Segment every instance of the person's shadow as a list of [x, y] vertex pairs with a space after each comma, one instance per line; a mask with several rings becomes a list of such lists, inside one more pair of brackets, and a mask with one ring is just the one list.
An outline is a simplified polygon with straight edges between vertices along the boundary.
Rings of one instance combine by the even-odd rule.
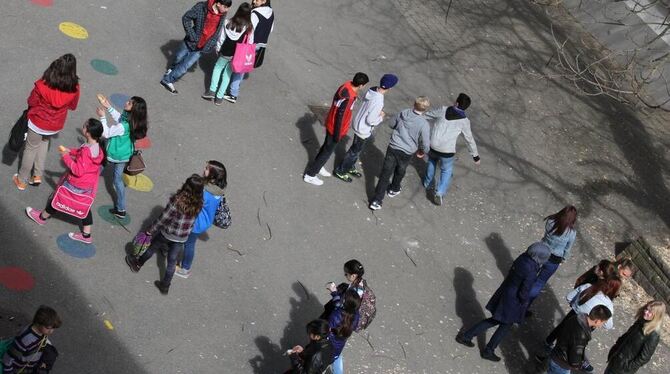
[[290, 361], [288, 357], [283, 355], [287, 350], [297, 345], [305, 346], [309, 339], [305, 329], [308, 322], [318, 317], [323, 311], [323, 306], [314, 294], [307, 290], [300, 282], [297, 281], [292, 284], [292, 288], [297, 297], [292, 297], [290, 300], [291, 307], [289, 315], [289, 320], [284, 330], [282, 338], [276, 343], [266, 336], [259, 336], [254, 339], [260, 353], [248, 361], [255, 374], [272, 374], [281, 373], [290, 368]]
[[365, 180], [365, 185], [366, 193], [369, 199], [373, 198], [376, 186], [376, 179], [381, 172], [382, 166], [385, 156], [386, 155], [375, 146], [375, 135], [370, 135], [372, 136], [368, 139], [364, 148], [360, 155], [360, 159]]
[[[466, 329], [470, 328], [480, 321], [486, 318], [485, 311], [477, 300], [476, 292], [473, 286], [474, 280], [473, 276], [468, 270], [457, 266], [454, 270], [454, 278], [453, 285], [456, 293], [455, 302], [456, 315], [462, 320], [463, 326], [459, 333]], [[484, 349], [486, 342], [485, 336], [481, 333], [477, 338], [477, 343], [480, 350]]]
[[308, 160], [305, 169], [306, 171], [307, 165], [313, 161], [317, 154], [320, 146], [314, 128], [314, 123], [319, 121], [315, 114], [307, 112], [296, 121], [296, 127], [298, 128], [300, 141], [307, 153]]

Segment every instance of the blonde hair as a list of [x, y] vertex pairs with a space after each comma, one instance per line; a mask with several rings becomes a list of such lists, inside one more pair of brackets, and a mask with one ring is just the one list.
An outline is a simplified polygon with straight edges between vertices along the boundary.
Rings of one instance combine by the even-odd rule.
[[653, 313], [653, 317], [651, 321], [646, 321], [643, 325], [643, 334], [648, 335], [655, 331], [659, 331], [661, 327], [662, 323], [666, 310], [666, 305], [661, 301], [655, 300], [649, 302], [643, 306], [638, 310], [636, 315], [636, 319], [643, 320], [643, 317], [645, 309], [649, 308], [652, 313]]
[[414, 108], [414, 110], [421, 112], [425, 112], [430, 106], [430, 101], [427, 97], [423, 96], [420, 96], [415, 99]]

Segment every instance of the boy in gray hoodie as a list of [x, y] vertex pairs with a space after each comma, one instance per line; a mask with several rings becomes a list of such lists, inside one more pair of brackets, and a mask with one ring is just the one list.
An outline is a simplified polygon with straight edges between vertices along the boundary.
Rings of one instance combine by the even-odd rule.
[[[390, 197], [396, 197], [401, 191], [401, 183], [412, 156], [415, 152], [417, 157], [423, 158], [430, 148], [430, 127], [423, 115], [430, 105], [429, 98], [421, 96], [416, 98], [413, 109], [407, 109], [397, 114], [392, 123], [393, 132], [386, 153], [381, 173], [375, 190], [375, 194], [369, 205], [369, 209], [376, 210], [382, 209], [382, 203], [385, 192]], [[388, 179], [393, 176], [390, 186]]]
[[370, 88], [367, 92], [360, 108], [353, 122], [354, 138], [352, 143], [344, 158], [338, 167], [335, 168], [334, 175], [338, 178], [346, 182], [352, 182], [351, 176], [359, 178], [363, 175], [356, 169], [355, 165], [367, 141], [372, 138], [372, 133], [375, 127], [383, 121], [385, 114], [383, 110], [384, 102], [384, 96], [390, 89], [396, 85], [398, 81], [398, 77], [392, 74], [384, 74], [381, 79], [379, 86]]

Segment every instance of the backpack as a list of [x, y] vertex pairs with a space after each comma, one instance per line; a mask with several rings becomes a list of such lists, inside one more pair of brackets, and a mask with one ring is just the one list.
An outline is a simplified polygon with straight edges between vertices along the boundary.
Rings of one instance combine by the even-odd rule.
[[223, 229], [227, 229], [231, 225], [232, 221], [232, 216], [231, 218], [230, 210], [227, 204], [225, 196], [222, 196], [217, 207], [213, 223], [216, 226]]
[[372, 289], [368, 286], [367, 281], [363, 279], [361, 283], [363, 287], [363, 294], [361, 298], [361, 304], [359, 310], [359, 321], [355, 330], [356, 332], [360, 332], [368, 327], [375, 317], [376, 315], [376, 297]]

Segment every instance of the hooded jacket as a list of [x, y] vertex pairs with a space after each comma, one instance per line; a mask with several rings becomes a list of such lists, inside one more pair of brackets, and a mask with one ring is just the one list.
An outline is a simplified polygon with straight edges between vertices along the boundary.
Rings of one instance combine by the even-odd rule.
[[471, 131], [470, 122], [468, 118], [464, 116], [452, 116], [448, 115], [449, 109], [454, 108], [444, 106], [440, 108], [430, 111], [425, 114], [427, 118], [435, 120], [431, 133], [430, 148], [440, 153], [454, 154], [456, 150], [456, 146], [457, 140], [460, 134], [464, 135], [469, 153], [478, 160], [478, 153], [476, 144]]
[[378, 92], [377, 91], [377, 87], [372, 87], [367, 91], [362, 103], [353, 121], [353, 130], [356, 135], [362, 139], [366, 139], [370, 137], [374, 128], [382, 122], [383, 118], [381, 114], [384, 103], [384, 95]]
[[192, 233], [199, 234], [205, 232], [213, 224], [217, 209], [220, 201], [223, 197], [223, 190], [217, 186], [212, 184], [206, 184], [203, 196], [203, 206], [195, 221]]
[[257, 47], [265, 47], [268, 41], [270, 34], [273, 30], [274, 24], [274, 13], [272, 8], [268, 6], [260, 6], [252, 10], [251, 17], [252, 24], [254, 31], [254, 41], [257, 43]]
[[41, 79], [34, 82], [34, 87], [27, 100], [28, 106], [28, 119], [38, 128], [50, 133], [55, 133], [61, 131], [64, 126], [67, 114], [67, 110], [76, 110], [80, 96], [79, 85], [76, 86], [76, 91], [71, 93], [61, 91], [48, 87], [45, 81]]
[[69, 170], [69, 172], [66, 177], [67, 182], [76, 187], [83, 190], [91, 190], [90, 195], [95, 198], [99, 179], [101, 166], [104, 158], [104, 154], [101, 147], [97, 144], [92, 145], [84, 144], [79, 148], [70, 150], [70, 152], [62, 155], [62, 160]]
[[[214, 3], [210, 0], [207, 2], [198, 2], [182, 16], [182, 23], [185, 33], [184, 41], [189, 49], [193, 52], [198, 50], [197, 46], [205, 25], [205, 20], [211, 6], [208, 7], [208, 2]], [[225, 15], [221, 15], [216, 31], [205, 44], [201, 51], [206, 52], [210, 51], [216, 43], [217, 37], [221, 31], [225, 19]]]
[[[226, 57], [233, 58], [236, 48], [236, 44], [243, 42], [245, 33], [247, 33], [247, 27], [243, 27], [241, 31], [237, 31], [230, 29], [227, 27], [231, 20], [226, 20], [224, 24], [225, 25], [220, 34], [217, 40], [216, 45], [216, 49], [222, 57]], [[246, 43], [253, 43], [253, 33], [249, 33], [249, 36]]]
[[389, 147], [403, 152], [410, 155], [415, 153], [420, 148], [427, 153], [430, 148], [430, 127], [427, 121], [422, 115], [418, 114], [412, 109], [407, 109], [397, 114], [391, 126], [394, 130], [391, 136]]

